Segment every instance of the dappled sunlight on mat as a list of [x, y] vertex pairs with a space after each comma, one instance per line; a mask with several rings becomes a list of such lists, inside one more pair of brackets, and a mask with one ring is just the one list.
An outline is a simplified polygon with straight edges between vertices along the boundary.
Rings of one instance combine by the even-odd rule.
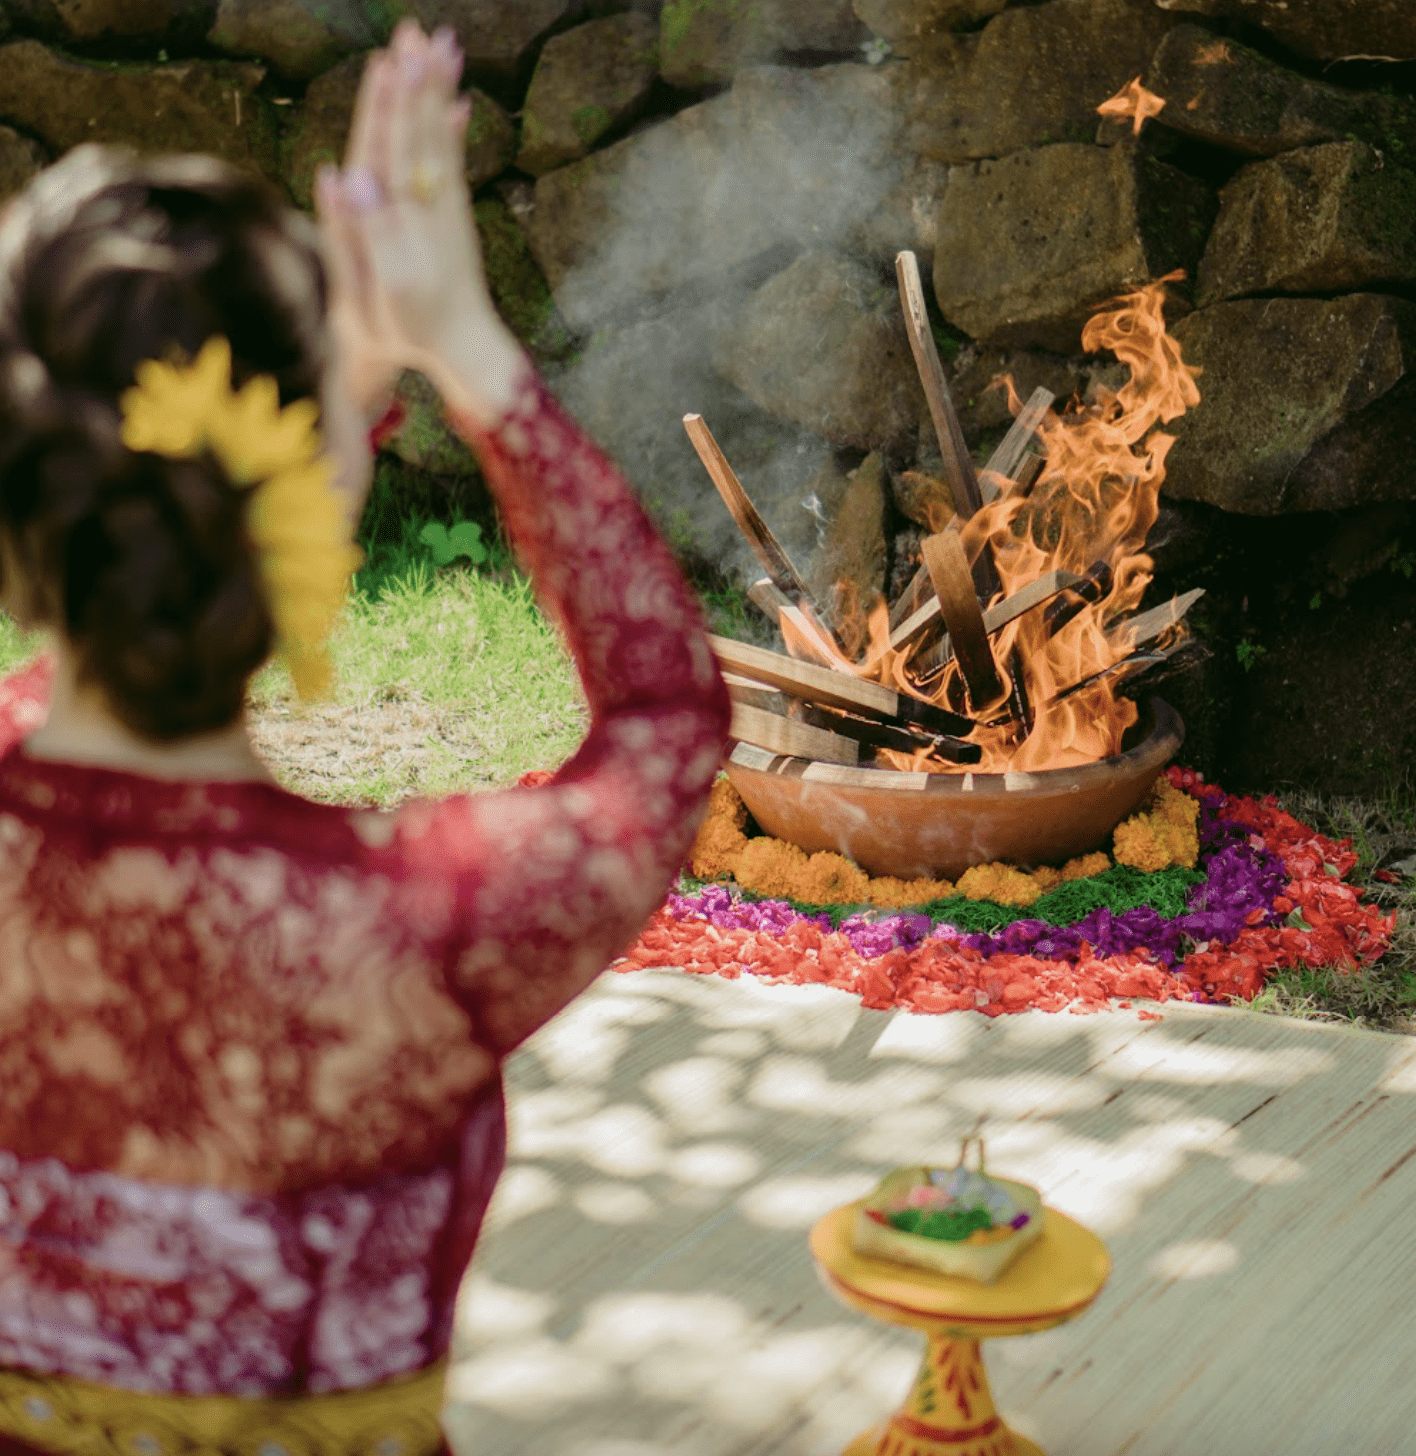
[[[1320, 1418], [1335, 1362], [1367, 1397], [1374, 1451], [1402, 1449], [1395, 1433], [1416, 1427], [1416, 1391], [1358, 1356], [1357, 1327], [1381, 1328], [1391, 1350], [1416, 1343], [1416, 1256], [1380, 1240], [1416, 1194], [1416, 1042], [1206, 1008], [1166, 1008], [1163, 1022], [1138, 1022], [1132, 1011], [1076, 1019], [1031, 1013], [993, 1021], [970, 1013], [931, 1017], [868, 1011], [842, 992], [654, 971], [606, 975], [508, 1064], [511, 1159], [460, 1303], [447, 1425], [454, 1447], [470, 1456], [833, 1456], [901, 1399], [918, 1361], [918, 1338], [847, 1313], [820, 1285], [804, 1237], [819, 1214], [865, 1193], [885, 1170], [906, 1162], [954, 1162], [962, 1135], [982, 1131], [991, 1169], [1037, 1184], [1049, 1202], [1107, 1238], [1116, 1272], [1093, 1310], [1070, 1326], [988, 1347], [995, 1394], [1008, 1421], [1054, 1456], [1171, 1456], [1327, 1451], [1303, 1440]], [[1345, 1304], [1324, 1307], [1341, 1257]], [[1252, 1402], [1260, 1381], [1276, 1398]]]

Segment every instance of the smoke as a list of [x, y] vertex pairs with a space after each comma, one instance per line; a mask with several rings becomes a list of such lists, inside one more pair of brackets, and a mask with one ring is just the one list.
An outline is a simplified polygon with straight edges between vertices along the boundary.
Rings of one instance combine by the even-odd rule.
[[[892, 68], [840, 63], [807, 71], [768, 66], [741, 74], [731, 91], [689, 108], [537, 183], [530, 241], [564, 316], [589, 340], [581, 355], [551, 378], [560, 397], [618, 462], [679, 548], [697, 552], [751, 579], [760, 575], [682, 429], [683, 414], [701, 413], [768, 523], [803, 565], [819, 543], [819, 523], [845, 488], [829, 441], [772, 417], [713, 370], [712, 357], [740, 345], [736, 330], [757, 289], [808, 250], [855, 250], [900, 179]], [[790, 357], [813, 358], [820, 332], [804, 317]]]

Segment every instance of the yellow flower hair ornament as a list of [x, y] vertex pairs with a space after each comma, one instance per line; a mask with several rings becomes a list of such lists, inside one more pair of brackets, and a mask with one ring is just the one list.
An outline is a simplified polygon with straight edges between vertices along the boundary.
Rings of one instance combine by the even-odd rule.
[[225, 337], [209, 338], [192, 364], [147, 360], [136, 369], [136, 385], [121, 395], [122, 443], [131, 451], [156, 453], [172, 459], [193, 459], [209, 448], [235, 487], [255, 486], [246, 508], [247, 531], [257, 556], [280, 652], [301, 699], [328, 698], [334, 682], [327, 643], [346, 601], [351, 576], [363, 562], [363, 552], [348, 540], [343, 505], [333, 485], [333, 467], [317, 430], [318, 408], [312, 400], [299, 400], [281, 409], [276, 381], [266, 374], [252, 379], [237, 393], [231, 389], [231, 350]]

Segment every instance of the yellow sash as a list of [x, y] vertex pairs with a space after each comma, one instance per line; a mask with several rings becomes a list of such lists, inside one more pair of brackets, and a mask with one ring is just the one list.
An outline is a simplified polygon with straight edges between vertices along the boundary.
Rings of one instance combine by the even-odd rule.
[[368, 1389], [327, 1394], [256, 1398], [154, 1394], [128, 1391], [63, 1377], [0, 1368], [0, 1433], [63, 1456], [431, 1456], [442, 1444], [439, 1414], [443, 1401], [445, 1360], [415, 1374]]

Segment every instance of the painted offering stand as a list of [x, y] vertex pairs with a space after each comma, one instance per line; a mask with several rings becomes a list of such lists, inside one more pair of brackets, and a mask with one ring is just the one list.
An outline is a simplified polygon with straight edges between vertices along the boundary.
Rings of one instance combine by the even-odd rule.
[[906, 1402], [884, 1425], [863, 1433], [848, 1446], [842, 1456], [1044, 1456], [1039, 1447], [1006, 1427], [995, 1409], [980, 1351], [981, 1340], [1037, 1332], [1062, 1324], [1087, 1310], [1110, 1275], [1110, 1258], [1102, 1242], [1086, 1228], [1054, 1209], [1044, 1209], [1041, 1232], [991, 1284], [857, 1253], [853, 1234], [867, 1199], [834, 1210], [819, 1221], [810, 1233], [810, 1249], [825, 1283], [840, 1301], [876, 1320], [923, 1331], [928, 1341], [920, 1371]]

